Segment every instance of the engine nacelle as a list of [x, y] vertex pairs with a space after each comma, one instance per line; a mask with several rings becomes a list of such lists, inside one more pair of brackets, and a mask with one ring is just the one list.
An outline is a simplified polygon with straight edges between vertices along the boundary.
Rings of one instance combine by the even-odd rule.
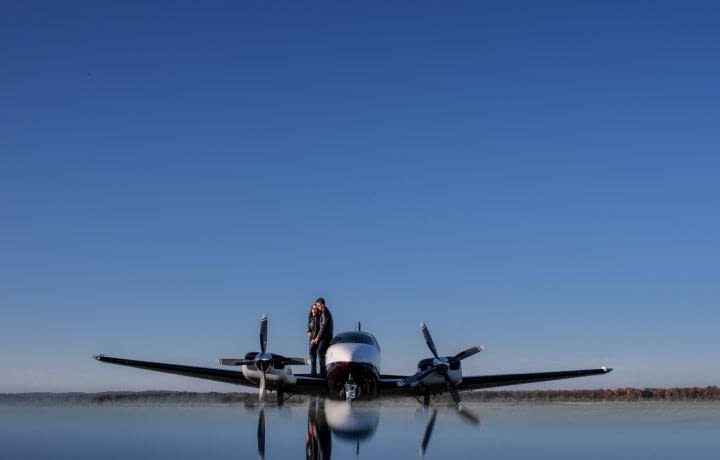
[[[291, 367], [278, 362], [277, 364], [271, 365], [265, 372], [265, 376], [267, 384], [271, 389], [273, 389], [286, 383], [289, 384], [296, 384], [296, 377], [293, 375]], [[244, 377], [253, 382], [259, 383], [260, 382], [262, 371], [255, 365], [250, 364], [240, 367]], [[258, 353], [256, 352], [250, 352], [245, 355], [245, 359], [254, 360]], [[280, 355], [270, 354], [274, 357], [278, 357]]]
[[[462, 381], [462, 370], [460, 361], [452, 360], [451, 357], [444, 357], [448, 361], [446, 373], [452, 382], [457, 385]], [[445, 386], [446, 384], [443, 376], [441, 375], [442, 371], [438, 372], [434, 372], [422, 379], [419, 383], [424, 386], [429, 386], [440, 385]], [[437, 363], [437, 359], [433, 357], [420, 360], [417, 365], [418, 372], [424, 371], [432, 367]]]

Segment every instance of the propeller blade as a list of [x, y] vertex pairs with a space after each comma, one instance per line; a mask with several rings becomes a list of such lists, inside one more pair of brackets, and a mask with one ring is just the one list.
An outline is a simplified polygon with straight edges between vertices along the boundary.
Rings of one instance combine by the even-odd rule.
[[397, 386], [400, 387], [411, 385], [411, 386], [415, 384], [426, 377], [430, 374], [435, 371], [435, 367], [431, 367], [423, 371], [415, 374], [397, 382]]
[[429, 348], [435, 358], [439, 358], [434, 342], [425, 323], [420, 322], [422, 323], [420, 325], [422, 333]]
[[484, 347], [482, 345], [469, 348], [461, 352], [454, 356], [451, 360], [458, 361], [465, 359], [478, 353], [484, 351]]
[[431, 416], [426, 425], [426, 427], [421, 444], [420, 452], [420, 456], [424, 457], [425, 453], [431, 437], [436, 419], [437, 415], [437, 410], [433, 409]]
[[462, 401], [458, 392], [455, 386], [446, 374], [443, 375], [453, 400], [456, 404], [457, 409], [458, 413], [472, 423], [476, 425], [480, 423], [480, 418], [471, 411], [467, 409], [463, 406]]
[[258, 455], [260, 460], [264, 460], [265, 456], [265, 419], [264, 410], [262, 407], [259, 414], [257, 435], [258, 451]]
[[266, 393], [266, 379], [265, 372], [262, 372], [261, 375], [260, 379], [259, 392], [259, 404], [264, 405]]
[[252, 365], [256, 362], [253, 360], [243, 359], [223, 358], [219, 358], [217, 361], [218, 364], [223, 365], [233, 366], [248, 365]]
[[480, 425], [481, 422], [480, 417], [462, 405], [459, 405], [457, 411], [458, 409], [458, 414], [465, 418], [466, 420], [475, 425]]
[[462, 402], [460, 396], [451, 380], [450, 379], [447, 374], [443, 374], [446, 383], [453, 400], [459, 408], [462, 404]]
[[261, 352], [264, 353], [266, 352], [267, 344], [267, 324], [268, 318], [266, 314], [261, 315], [260, 328], [260, 336], [259, 334], [260, 342]]

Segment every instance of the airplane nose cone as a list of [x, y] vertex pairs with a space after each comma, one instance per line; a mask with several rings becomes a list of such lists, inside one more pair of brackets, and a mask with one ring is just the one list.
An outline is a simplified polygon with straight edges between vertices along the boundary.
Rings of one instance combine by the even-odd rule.
[[328, 358], [333, 361], [342, 362], [356, 362], [361, 361], [365, 353], [363, 349], [355, 344], [344, 344], [332, 347], [328, 351]]

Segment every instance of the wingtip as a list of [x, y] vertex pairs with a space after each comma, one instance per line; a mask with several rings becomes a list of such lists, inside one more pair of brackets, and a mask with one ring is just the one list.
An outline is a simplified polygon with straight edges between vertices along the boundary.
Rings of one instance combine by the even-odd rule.
[[603, 366], [602, 369], [604, 373], [608, 373], [612, 371], [613, 369], [614, 368], [609, 368], [605, 366]]
[[93, 356], [93, 359], [100, 361], [104, 358], [104, 355], [101, 354]]

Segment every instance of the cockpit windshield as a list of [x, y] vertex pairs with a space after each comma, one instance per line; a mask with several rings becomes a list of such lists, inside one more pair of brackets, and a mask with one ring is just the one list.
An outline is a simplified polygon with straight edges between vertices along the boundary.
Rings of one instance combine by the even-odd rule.
[[331, 346], [336, 344], [343, 343], [356, 343], [372, 345], [378, 347], [376, 339], [370, 334], [362, 332], [344, 332], [339, 334], [334, 337], [330, 344]]

